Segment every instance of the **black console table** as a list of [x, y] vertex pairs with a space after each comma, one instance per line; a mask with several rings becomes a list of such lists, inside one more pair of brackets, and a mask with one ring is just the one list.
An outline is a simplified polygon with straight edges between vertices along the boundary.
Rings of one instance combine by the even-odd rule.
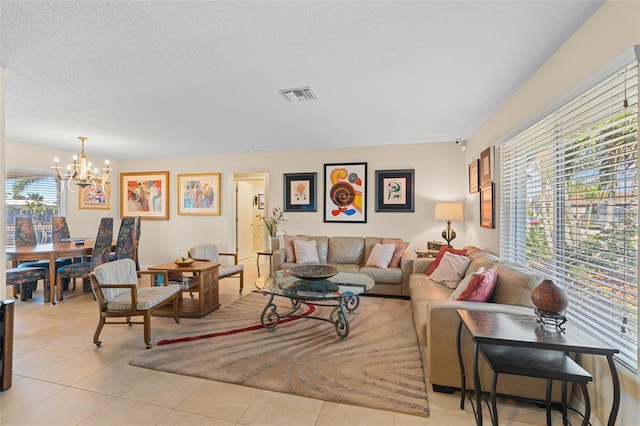
[[[579, 382], [583, 387], [591, 377], [567, 356], [568, 353], [601, 355], [607, 357], [613, 384], [613, 403], [608, 422], [608, 426], [614, 426], [620, 402], [620, 384], [613, 357], [619, 350], [595, 338], [571, 323], [567, 323], [565, 331], [558, 331], [552, 326], [541, 327], [534, 316], [504, 313], [456, 310], [461, 320], [458, 330], [458, 354], [460, 365], [462, 383], [461, 408], [464, 408], [464, 400], [467, 396], [466, 379], [460, 341], [463, 324], [469, 330], [474, 343], [474, 371], [475, 415], [477, 425], [482, 425], [482, 395], [478, 368], [479, 354], [481, 353], [503, 373], [507, 368], [511, 374], [530, 375], [532, 370], [511, 361], [515, 358], [510, 357], [507, 349], [507, 356], [499, 357], [500, 352], [504, 355], [504, 351], [496, 351], [496, 347], [505, 347], [514, 351], [510, 355], [517, 355], [518, 348], [528, 348], [530, 356], [535, 357], [536, 351], [558, 351], [558, 368], [555, 376], [553, 371], [547, 371], [543, 378]], [[492, 413], [493, 422], [497, 423], [497, 413]]]

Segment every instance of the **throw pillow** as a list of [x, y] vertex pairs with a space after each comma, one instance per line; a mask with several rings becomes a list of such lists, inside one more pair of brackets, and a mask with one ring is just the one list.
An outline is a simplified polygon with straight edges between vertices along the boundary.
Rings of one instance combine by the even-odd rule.
[[448, 247], [444, 246], [440, 248], [440, 249], [435, 259], [432, 263], [427, 272], [427, 275], [431, 275], [435, 271], [442, 259], [445, 253], [450, 252], [457, 255], [466, 256], [466, 249], [455, 249]]
[[295, 240], [293, 241], [296, 260], [296, 263], [302, 264], [305, 263], [319, 263], [319, 259], [317, 249], [316, 241], [314, 240], [307, 241], [303, 240]]
[[285, 261], [291, 263], [296, 261], [295, 253], [293, 243], [294, 240], [302, 240], [306, 241], [309, 239], [305, 236], [301, 235], [284, 235], [285, 251], [286, 257]]
[[401, 258], [404, 252], [408, 248], [409, 243], [397, 238], [383, 238], [380, 244], [394, 244], [395, 248], [393, 256], [388, 266], [390, 268], [400, 267]]
[[379, 268], [387, 268], [394, 254], [396, 248], [396, 244], [383, 244], [377, 243], [373, 248], [366, 263], [366, 266], [371, 266]]
[[489, 269], [474, 277], [470, 282], [466, 290], [456, 299], [463, 301], [463, 300], [481, 302], [488, 302], [492, 295], [496, 285], [497, 279], [497, 269]]
[[480, 267], [476, 272], [472, 273], [464, 278], [456, 288], [449, 298], [451, 300], [457, 300], [460, 295], [467, 289], [468, 285], [474, 277], [480, 274], [487, 269], [484, 267]]
[[462, 256], [447, 252], [444, 255], [439, 265], [430, 277], [431, 280], [445, 285], [449, 288], [455, 289], [462, 280], [470, 262], [470, 259], [465, 256]]

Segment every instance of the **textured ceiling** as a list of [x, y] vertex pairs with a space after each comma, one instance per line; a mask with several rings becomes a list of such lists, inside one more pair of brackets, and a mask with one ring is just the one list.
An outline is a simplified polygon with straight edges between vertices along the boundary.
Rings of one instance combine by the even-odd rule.
[[[115, 159], [256, 151], [276, 151], [445, 141], [467, 138], [560, 46], [598, 9], [602, 1], [443, 1], [335, 2], [139, 1], [133, 2], [81, 1], [1, 1], [0, 61], [6, 75], [6, 139], [76, 151], [79, 145], [76, 136], [88, 136], [87, 151]], [[319, 99], [291, 104], [277, 90], [311, 85]]]

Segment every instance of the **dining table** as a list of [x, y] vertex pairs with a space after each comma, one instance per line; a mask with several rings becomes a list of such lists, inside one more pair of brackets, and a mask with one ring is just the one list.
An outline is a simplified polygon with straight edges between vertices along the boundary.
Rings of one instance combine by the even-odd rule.
[[[63, 258], [73, 258], [91, 255], [95, 241], [95, 239], [90, 239], [80, 240], [74, 239], [66, 242], [38, 244], [30, 246], [10, 247], [6, 247], [6, 259], [12, 261], [14, 267], [18, 266], [19, 262], [42, 260], [49, 260], [50, 281], [49, 292], [44, 291], [44, 303], [56, 304], [55, 290], [56, 276], [56, 259]], [[115, 241], [112, 245], [112, 251], [115, 247]]]

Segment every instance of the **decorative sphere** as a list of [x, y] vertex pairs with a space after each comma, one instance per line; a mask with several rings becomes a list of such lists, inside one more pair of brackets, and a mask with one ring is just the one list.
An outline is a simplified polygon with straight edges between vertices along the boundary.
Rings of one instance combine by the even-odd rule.
[[533, 288], [531, 295], [531, 299], [534, 305], [540, 310], [551, 313], [559, 313], [565, 310], [568, 305], [568, 298], [566, 293], [563, 288], [557, 285], [551, 280], [545, 278], [540, 284]]

